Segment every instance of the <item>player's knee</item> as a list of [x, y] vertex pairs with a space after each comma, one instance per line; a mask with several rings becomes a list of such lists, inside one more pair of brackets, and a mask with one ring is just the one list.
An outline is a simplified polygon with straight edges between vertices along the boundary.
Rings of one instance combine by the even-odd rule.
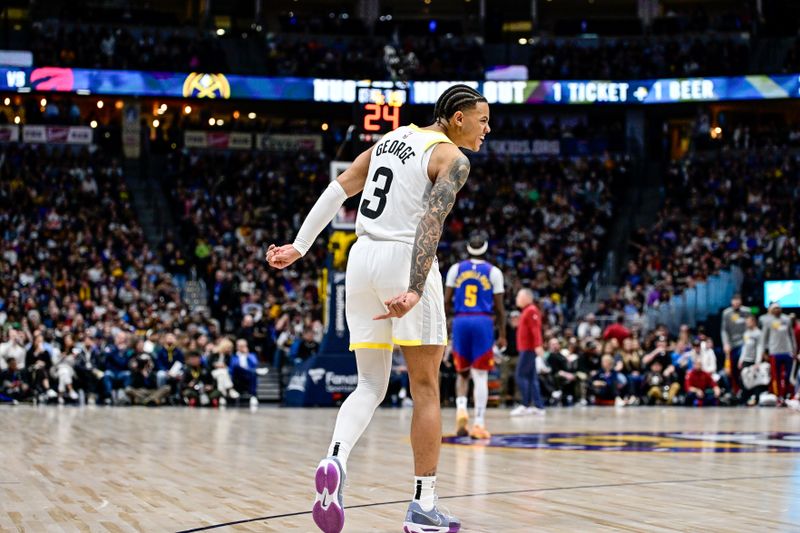
[[412, 394], [416, 396], [423, 395], [438, 395], [439, 391], [439, 381], [437, 375], [414, 376], [411, 380], [411, 384]]

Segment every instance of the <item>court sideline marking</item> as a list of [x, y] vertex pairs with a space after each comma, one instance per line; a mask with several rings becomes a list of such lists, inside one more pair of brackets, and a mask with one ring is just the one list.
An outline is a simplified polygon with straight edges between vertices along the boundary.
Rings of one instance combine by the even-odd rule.
[[[610, 488], [632, 486], [642, 486], [666, 484], [684, 484], [721, 481], [734, 481], [755, 480], [800, 478], [800, 473], [791, 475], [750, 476], [719, 478], [704, 478], [648, 481], [606, 484], [579, 485], [560, 487], [553, 487], [530, 489], [521, 489], [446, 496], [439, 496], [440, 500], [526, 493], [532, 493], [604, 488]], [[247, 523], [306, 515], [310, 515], [312, 511], [302, 511], [240, 520], [178, 531], [177, 533], [192, 533], [210, 530]], [[393, 501], [389, 501], [347, 506], [345, 510], [383, 506], [408, 503], [408, 499]]]

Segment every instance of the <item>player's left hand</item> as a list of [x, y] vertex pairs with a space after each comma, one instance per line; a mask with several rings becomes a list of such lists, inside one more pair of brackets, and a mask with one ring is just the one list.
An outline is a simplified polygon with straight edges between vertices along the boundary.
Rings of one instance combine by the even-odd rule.
[[420, 296], [414, 292], [406, 291], [395, 297], [384, 302], [384, 304], [387, 308], [388, 312], [382, 315], [375, 316], [372, 320], [382, 320], [394, 317], [399, 318], [403, 316], [411, 310], [420, 300]]
[[271, 243], [266, 254], [266, 260], [271, 267], [279, 269], [286, 268], [301, 257], [300, 253], [290, 243], [279, 247]]
[[503, 337], [501, 337], [497, 339], [496, 344], [499, 349], [503, 351], [507, 348], [507, 339]]

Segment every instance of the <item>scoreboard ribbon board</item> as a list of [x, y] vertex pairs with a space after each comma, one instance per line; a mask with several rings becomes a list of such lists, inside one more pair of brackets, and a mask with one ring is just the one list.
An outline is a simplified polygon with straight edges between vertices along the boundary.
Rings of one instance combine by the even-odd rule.
[[0, 66], [0, 92], [65, 92], [87, 95], [153, 96], [198, 99], [238, 99], [343, 103], [364, 105], [360, 123], [364, 132], [381, 132], [387, 124], [402, 124], [402, 107], [408, 104], [433, 104], [445, 88], [457, 83], [466, 83], [481, 92], [491, 104], [586, 105], [638, 105], [745, 100], [800, 99], [800, 74], [648, 79], [640, 80], [424, 81], [407, 82], [308, 78], [278, 78], [232, 75], [220, 73], [176, 73], [48, 67], [28, 68]]

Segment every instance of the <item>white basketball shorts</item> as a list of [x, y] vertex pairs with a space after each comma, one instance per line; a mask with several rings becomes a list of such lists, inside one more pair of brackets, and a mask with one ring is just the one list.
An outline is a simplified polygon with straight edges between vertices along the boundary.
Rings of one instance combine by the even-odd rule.
[[388, 312], [384, 302], [407, 290], [411, 265], [412, 245], [395, 241], [378, 241], [362, 235], [351, 248], [346, 273], [346, 317], [350, 332], [350, 350], [364, 348], [392, 350], [392, 346], [447, 345], [447, 335], [442, 280], [437, 261], [434, 262], [428, 276], [421, 300], [403, 317], [375, 321], [373, 317]]

